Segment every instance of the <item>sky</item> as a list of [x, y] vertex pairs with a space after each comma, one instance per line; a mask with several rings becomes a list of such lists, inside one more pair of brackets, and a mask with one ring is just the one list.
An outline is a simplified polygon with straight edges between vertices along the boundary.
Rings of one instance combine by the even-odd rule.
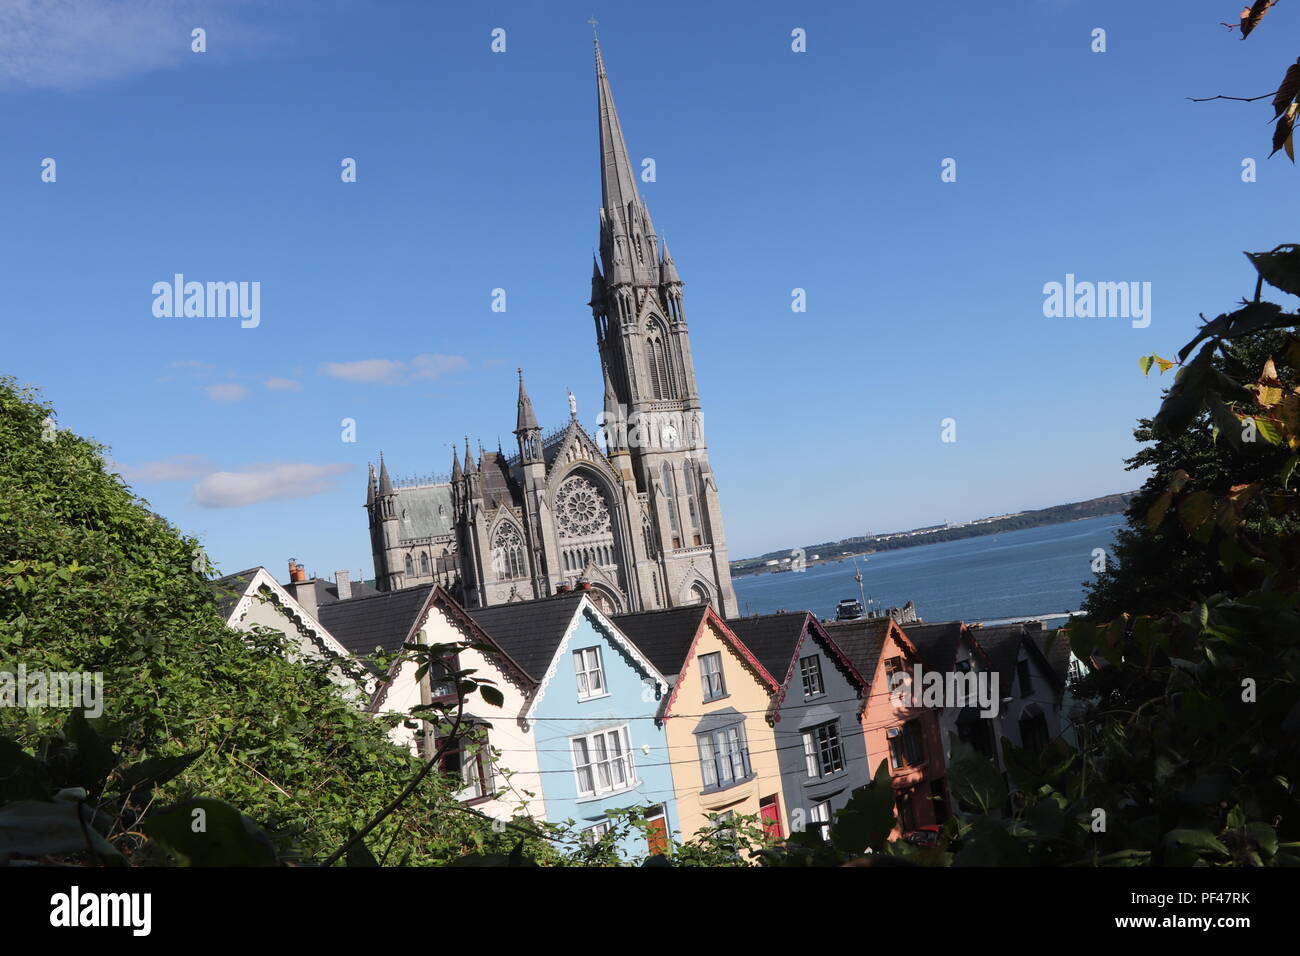
[[[448, 472], [453, 441], [512, 451], [518, 366], [544, 426], [566, 422], [570, 388], [589, 428], [602, 407], [601, 376], [588, 301], [600, 197], [591, 19], [593, 14], [633, 162], [654, 159], [655, 179], [638, 187], [685, 280], [685, 309], [731, 556], [1040, 507], [1133, 489], [1142, 477], [1125, 471], [1135, 419], [1155, 412], [1164, 380], [1141, 375], [1140, 356], [1177, 353], [1198, 324], [1254, 290], [1245, 251], [1290, 242], [1300, 170], [1270, 150], [1269, 103], [1190, 102], [1187, 97], [1270, 93], [1293, 58], [1300, 11], [1282, 4], [1245, 43], [1221, 25], [1240, 5], [1226, 0], [1134, 5], [1116, 0], [935, 0], [927, 4], [600, 2], [451, 3], [318, 0], [0, 0], [0, 373], [41, 388], [62, 427], [96, 438], [139, 496], [202, 544], [223, 572], [264, 564], [283, 579], [291, 556], [318, 575], [372, 570], [364, 503], [367, 464], [383, 453], [395, 477]], [[258, 319], [156, 316], [154, 284], [185, 280], [260, 283]], [[1045, 316], [1045, 287], [1075, 281], [1149, 283], [1151, 318]], [[1242, 182], [1244, 159], [1257, 161], [1257, 182]], [[192, 51], [192, 29], [204, 29], [205, 52]], [[343, 160], [355, 160], [356, 182], [343, 182]], [[505, 289], [505, 312], [493, 311], [493, 289]]]

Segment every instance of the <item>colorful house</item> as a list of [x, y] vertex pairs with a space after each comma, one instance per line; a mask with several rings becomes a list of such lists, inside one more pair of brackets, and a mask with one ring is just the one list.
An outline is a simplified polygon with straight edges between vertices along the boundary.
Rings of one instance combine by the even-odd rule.
[[[950, 814], [951, 800], [946, 778], [946, 756], [940, 731], [942, 709], [916, 705], [909, 696], [896, 694], [895, 673], [914, 673], [918, 664], [925, 666], [923, 653], [892, 618], [874, 618], [845, 622], [828, 622], [825, 627], [832, 639], [853, 664], [869, 688], [862, 720], [869, 772], [873, 775], [882, 762], [888, 764], [898, 822], [894, 836], [903, 836], [943, 824]], [[959, 635], [950, 636], [955, 644]]]
[[[627, 836], [619, 845], [620, 853], [630, 860], [661, 849], [678, 822], [667, 738], [656, 717], [668, 690], [668, 680], [626, 634], [600, 610], [588, 591], [581, 590], [538, 600], [509, 603], [465, 612], [535, 684], [516, 717], [534, 751], [547, 820], [554, 822], [573, 820], [587, 839], [597, 840], [610, 830], [608, 811], [640, 807], [656, 831], [649, 837]], [[507, 767], [514, 757], [507, 751], [502, 758]]]
[[282, 633], [287, 639], [287, 650], [292, 659], [333, 662], [329, 676], [348, 698], [360, 701], [375, 687], [375, 678], [354, 660], [348, 650], [316, 617], [314, 605], [305, 607], [263, 567], [256, 567], [211, 581], [212, 593], [218, 612], [229, 627], [247, 632], [261, 626]]
[[1064, 682], [1026, 626], [1018, 624], [989, 627], [972, 627], [969, 633], [999, 677], [1001, 696], [998, 718], [998, 754], [1003, 768], [1002, 740], [1009, 740], [1014, 746], [1036, 752], [1061, 735], [1061, 716]]
[[[407, 719], [393, 727], [392, 738], [427, 759], [441, 748], [441, 771], [462, 781], [461, 802], [498, 819], [526, 816], [545, 820], [546, 808], [533, 733], [518, 719], [538, 684], [442, 587], [422, 586], [329, 605], [325, 612], [361, 653], [369, 653], [375, 642], [389, 652], [407, 644], [475, 644], [460, 650], [451, 664], [456, 669], [474, 670], [473, 677], [491, 680], [504, 699], [501, 706], [491, 705], [478, 693], [466, 697], [459, 733], [449, 741], [427, 722]], [[454, 705], [457, 700], [452, 688], [432, 673], [417, 680], [415, 662], [394, 663], [370, 705], [371, 712], [409, 714], [413, 707], [439, 701]]]
[[771, 698], [768, 717], [774, 732], [787, 814], [794, 831], [815, 828], [828, 840], [831, 817], [846, 804], [854, 790], [872, 781], [861, 717], [866, 704], [866, 681], [813, 614], [781, 613], [733, 619], [726, 622], [771, 675], [781, 683]]
[[667, 737], [681, 833], [688, 840], [702, 829], [724, 827], [731, 816], [755, 815], [776, 837], [788, 833], [788, 820], [782, 797], [782, 780], [774, 733], [766, 717], [779, 684], [721, 618], [707, 604], [686, 607], [618, 616], [615, 620], [660, 671], [668, 675], [671, 688], [658, 713]]

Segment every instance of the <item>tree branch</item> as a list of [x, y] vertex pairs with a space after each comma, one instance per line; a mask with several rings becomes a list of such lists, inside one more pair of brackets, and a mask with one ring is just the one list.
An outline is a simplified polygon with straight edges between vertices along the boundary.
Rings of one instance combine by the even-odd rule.
[[1203, 98], [1186, 97], [1193, 102], [1205, 102], [1215, 100], [1229, 100], [1243, 102], [1252, 102], [1271, 97], [1276, 95], [1278, 91], [1271, 92], [1248, 98], [1219, 95]]

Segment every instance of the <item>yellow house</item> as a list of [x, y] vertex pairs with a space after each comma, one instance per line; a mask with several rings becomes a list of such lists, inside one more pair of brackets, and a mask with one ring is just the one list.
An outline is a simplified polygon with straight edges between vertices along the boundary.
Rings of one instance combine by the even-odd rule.
[[659, 713], [665, 729], [682, 838], [688, 839], [704, 827], [723, 825], [729, 816], [757, 815], [770, 834], [779, 839], [788, 832], [787, 812], [782, 803], [781, 777], [774, 732], [766, 717], [772, 695], [780, 685], [708, 605], [695, 606], [617, 616], [614, 620], [670, 682], [670, 690]]

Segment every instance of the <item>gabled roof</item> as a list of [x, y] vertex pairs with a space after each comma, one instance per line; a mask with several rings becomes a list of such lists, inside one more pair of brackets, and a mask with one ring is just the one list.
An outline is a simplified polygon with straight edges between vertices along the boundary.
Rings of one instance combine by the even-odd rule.
[[389, 653], [399, 650], [417, 628], [433, 589], [432, 584], [407, 588], [318, 606], [317, 612], [322, 622], [354, 656], [367, 661], [377, 647]]
[[941, 623], [925, 624], [908, 624], [904, 630], [905, 635], [916, 647], [921, 654], [923, 666], [928, 670], [946, 672], [952, 670], [965, 626], [961, 620]]
[[1061, 629], [1049, 630], [1029, 630], [1030, 640], [1040, 651], [1057, 681], [1063, 686], [1068, 679], [1071, 654], [1071, 650], [1067, 632]]
[[[680, 675], [695, 652], [700, 635], [704, 633], [706, 624], [712, 623], [721, 639], [732, 647], [750, 669], [755, 678], [762, 684], [769, 694], [776, 694], [781, 686], [781, 681], [773, 676], [743, 641], [709, 605], [695, 605], [690, 609], [701, 614], [685, 653], [680, 655], [680, 661], [675, 670], [663, 670], [671, 685], [671, 691], [663, 701], [659, 713], [660, 719], [667, 717], [675, 702], [682, 685]], [[689, 615], [669, 619], [685, 630], [684, 623], [692, 619]], [[671, 611], [647, 612], [668, 615]]]
[[520, 506], [523, 501], [523, 490], [511, 469], [506, 458], [497, 452], [483, 452], [480, 464], [480, 491], [483, 499], [487, 504], [497, 503], [510, 506]]
[[[1036, 639], [1039, 635], [1020, 623], [991, 627], [971, 628], [970, 635], [985, 653], [999, 673], [1001, 684], [1009, 694], [1021, 645], [1025, 647], [1028, 654], [1038, 662], [1040, 668], [1057, 688], [1064, 687], [1065, 674], [1057, 668], [1047, 656]], [[1054, 643], [1058, 654], [1064, 651], [1065, 667], [1068, 671], [1069, 649], [1068, 642], [1063, 635], [1058, 635]], [[1045, 632], [1050, 635], [1056, 632]]]
[[826, 622], [823, 627], [869, 685], [872, 681], [885, 646], [892, 619], [885, 618], [864, 618], [852, 621]]
[[259, 566], [218, 578], [210, 583], [217, 609], [223, 620], [229, 622], [234, 610], [247, 591], [253, 579], [261, 568]]
[[[323, 623], [318, 616], [310, 613], [282, 586], [266, 568], [260, 566], [219, 578], [210, 583], [211, 592], [218, 612], [229, 627], [236, 627], [236, 617], [245, 603], [261, 598], [262, 592], [266, 592], [270, 599], [294, 624], [299, 633], [313, 644], [318, 652], [326, 657], [346, 659], [351, 656], [349, 650]], [[359, 675], [348, 673], [353, 679]]]
[[531, 601], [515, 602], [483, 608], [467, 609], [466, 613], [535, 681], [542, 680], [586, 593], [578, 591]]
[[991, 670], [997, 673], [1002, 696], [1006, 697], [1011, 694], [1021, 645], [1026, 637], [1023, 626], [1017, 624], [975, 628], [970, 631], [971, 637], [984, 653], [988, 660]]
[[703, 620], [705, 608], [701, 604], [682, 607], [619, 615], [612, 619], [664, 675], [672, 677], [680, 673]]
[[[316, 578], [313, 582], [318, 607], [323, 604], [338, 602], [338, 595], [337, 584], [324, 579]], [[367, 582], [359, 580], [350, 582], [350, 599], [365, 597], [383, 593]]]
[[812, 615], [806, 612], [787, 612], [728, 619], [727, 624], [754, 654], [773, 677], [783, 685], [791, 668], [793, 653]]
[[[487, 653], [506, 676], [527, 693], [533, 690], [537, 683], [511, 656], [507, 651], [476, 623], [463, 606], [459, 603], [439, 584], [433, 588], [433, 592], [426, 603], [425, 607], [437, 607], [443, 611], [451, 622], [463, 632], [467, 642], [477, 642], [491, 648]], [[391, 665], [386, 680], [371, 702], [370, 709], [375, 712], [379, 711], [401, 669], [402, 661], [398, 660]], [[423, 624], [422, 620], [415, 623]]]

